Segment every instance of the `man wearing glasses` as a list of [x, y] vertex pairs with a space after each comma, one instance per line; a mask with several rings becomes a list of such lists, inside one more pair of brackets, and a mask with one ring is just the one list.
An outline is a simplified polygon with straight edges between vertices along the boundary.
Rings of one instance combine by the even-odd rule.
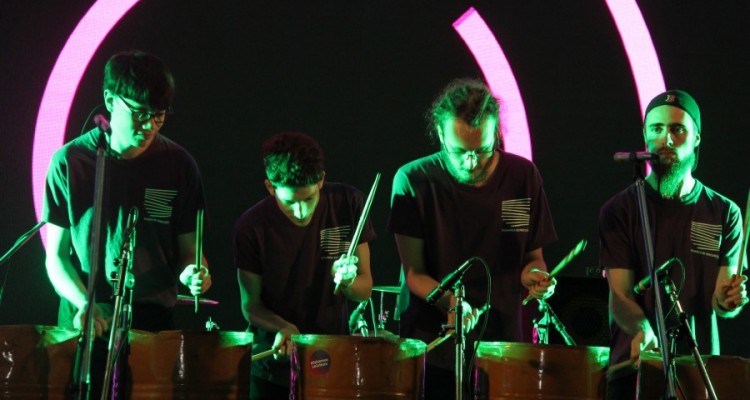
[[[548, 298], [554, 291], [555, 279], [549, 279], [541, 248], [557, 238], [539, 173], [530, 161], [502, 150], [499, 135], [499, 104], [484, 84], [476, 80], [461, 79], [450, 83], [435, 100], [428, 115], [431, 138], [440, 144], [440, 151], [403, 165], [394, 176], [388, 231], [394, 232], [402, 264], [402, 292], [409, 291], [408, 304], [401, 316], [401, 335], [430, 342], [436, 338], [447, 318], [451, 324], [453, 314], [447, 312], [455, 302], [455, 296], [448, 290], [432, 307], [424, 300], [444, 277], [470, 258], [477, 256], [486, 262], [492, 277], [488, 330], [483, 340], [521, 341], [523, 337], [520, 316], [521, 300], [529, 294], [536, 298]], [[428, 353], [425, 398], [442, 398], [454, 392], [454, 346], [445, 344]], [[463, 309], [463, 324], [470, 331], [477, 322], [479, 309], [487, 299], [487, 275], [480, 264], [466, 271], [463, 281], [469, 306]], [[472, 349], [475, 336], [470, 334], [466, 349]]]
[[[138, 51], [116, 53], [105, 65], [103, 89], [104, 103], [111, 116], [110, 130], [107, 136], [107, 162], [102, 215], [103, 263], [97, 275], [97, 302], [93, 308], [96, 336], [108, 330], [112, 315], [112, 283], [109, 278], [117, 269], [116, 261], [121, 255], [129, 213], [134, 208], [138, 209], [135, 244], [131, 258], [134, 278], [132, 320], [132, 328], [153, 331], [174, 329], [172, 311], [177, 299], [178, 281], [188, 287], [193, 296], [205, 292], [212, 283], [204, 259], [201, 266], [196, 266], [195, 241], [196, 213], [205, 203], [203, 187], [198, 167], [186, 150], [159, 133], [168, 115], [174, 95], [174, 80], [167, 66], [155, 56]], [[44, 213], [47, 229], [46, 267], [51, 283], [61, 297], [59, 326], [82, 329], [87, 301], [86, 275], [90, 269], [91, 240], [96, 164], [96, 147], [99, 131], [95, 129], [69, 142], [54, 154], [47, 174]], [[92, 378], [92, 386], [102, 382]]]

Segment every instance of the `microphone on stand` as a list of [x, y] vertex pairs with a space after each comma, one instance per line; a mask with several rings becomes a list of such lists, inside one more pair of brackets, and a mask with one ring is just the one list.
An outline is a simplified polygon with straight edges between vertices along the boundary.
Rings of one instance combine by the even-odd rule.
[[445, 291], [449, 289], [458, 281], [473, 263], [476, 259], [476, 257], [471, 257], [455, 270], [443, 278], [439, 285], [435, 288], [427, 295], [426, 300], [427, 304], [433, 305], [440, 299]]
[[99, 128], [99, 133], [97, 143], [97, 148], [105, 152], [107, 147], [107, 142], [105, 136], [111, 134], [111, 127], [108, 120], [104, 116], [100, 114], [96, 114], [93, 118], [93, 122]]
[[368, 336], [368, 327], [363, 315], [366, 307], [370, 300], [365, 300], [360, 303], [355, 309], [350, 316], [348, 324], [350, 334], [355, 334], [353, 333], [360, 332], [364, 336]]
[[[634, 293], [639, 296], [645, 294], [643, 293], [652, 287], [651, 276], [646, 276], [635, 285], [634, 289]], [[668, 260], [661, 265], [656, 269], [656, 275], [657, 279], [667, 273], [671, 268], [674, 262], [680, 260], [676, 257], [675, 257]]]
[[93, 118], [93, 120], [94, 124], [98, 127], [101, 132], [107, 133], [111, 133], [111, 129], [110, 125], [108, 121], [104, 116], [100, 114], [96, 114]]
[[613, 157], [615, 162], [632, 162], [651, 161], [655, 161], [659, 159], [658, 154], [649, 152], [639, 151], [632, 151], [630, 152], [616, 152]]

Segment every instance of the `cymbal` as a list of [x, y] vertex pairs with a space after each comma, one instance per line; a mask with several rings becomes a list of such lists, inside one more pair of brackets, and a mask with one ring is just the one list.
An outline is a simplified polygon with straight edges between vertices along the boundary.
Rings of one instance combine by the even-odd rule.
[[376, 291], [388, 293], [398, 293], [402, 292], [400, 286], [374, 286], [371, 290]]
[[[190, 305], [195, 303], [195, 297], [190, 295], [177, 295], [177, 305]], [[201, 305], [218, 305], [219, 301], [201, 297], [199, 297], [198, 302]]]

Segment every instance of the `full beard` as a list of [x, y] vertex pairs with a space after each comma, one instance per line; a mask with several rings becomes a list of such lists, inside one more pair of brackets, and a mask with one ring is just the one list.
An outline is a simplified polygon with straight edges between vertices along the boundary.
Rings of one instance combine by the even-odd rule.
[[488, 169], [489, 162], [482, 166], [472, 171], [464, 170], [455, 167], [446, 155], [444, 162], [449, 173], [454, 179], [458, 183], [466, 185], [476, 185], [485, 181], [488, 177], [487, 169]]
[[666, 163], [660, 160], [659, 162], [650, 162], [654, 173], [658, 179], [658, 190], [662, 198], [678, 198], [684, 178], [691, 169], [695, 161], [695, 154], [691, 153], [689, 156], [682, 160]]

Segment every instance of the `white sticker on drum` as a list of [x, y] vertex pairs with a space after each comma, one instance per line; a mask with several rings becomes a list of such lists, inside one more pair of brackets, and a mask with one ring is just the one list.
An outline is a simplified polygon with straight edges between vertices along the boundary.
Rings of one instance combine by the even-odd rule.
[[321, 375], [325, 374], [329, 371], [330, 367], [330, 356], [326, 351], [322, 350], [316, 350], [311, 356], [309, 364], [311, 372], [315, 375]]

